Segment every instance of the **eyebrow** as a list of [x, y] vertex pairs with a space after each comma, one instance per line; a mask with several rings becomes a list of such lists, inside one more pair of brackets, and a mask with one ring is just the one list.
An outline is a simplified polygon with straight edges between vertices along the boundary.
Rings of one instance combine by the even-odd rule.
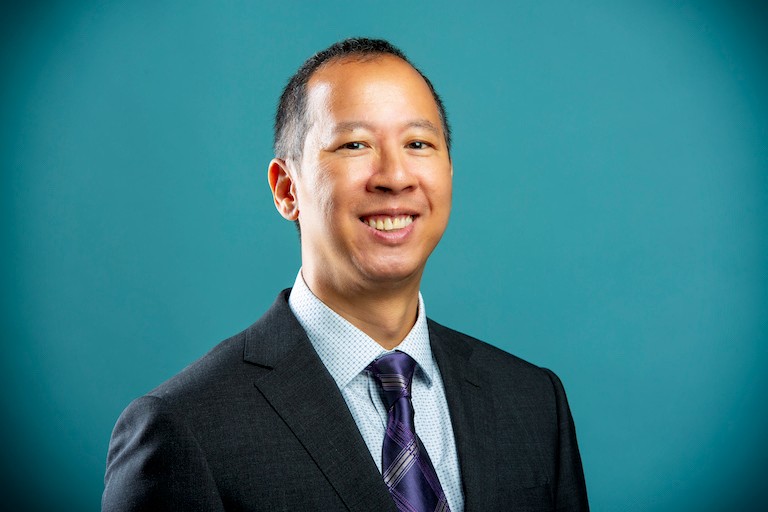
[[[365, 129], [370, 131], [374, 131], [374, 127], [370, 124], [362, 121], [350, 121], [348, 122], [339, 122], [334, 128], [333, 132], [336, 133], [352, 132], [358, 129]], [[440, 132], [436, 125], [426, 119], [417, 119], [407, 123], [405, 128], [421, 128], [430, 131], [439, 136]]]

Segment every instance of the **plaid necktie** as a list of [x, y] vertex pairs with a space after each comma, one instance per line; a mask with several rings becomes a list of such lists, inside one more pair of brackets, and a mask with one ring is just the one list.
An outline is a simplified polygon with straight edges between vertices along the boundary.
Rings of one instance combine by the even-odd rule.
[[414, 424], [414, 411], [411, 399], [411, 383], [416, 365], [416, 361], [403, 352], [395, 351], [372, 362], [367, 368], [381, 385], [385, 404], [388, 410], [388, 421], [382, 448], [382, 464], [383, 478], [400, 512], [449, 512], [447, 501], [427, 452], [416, 434]]

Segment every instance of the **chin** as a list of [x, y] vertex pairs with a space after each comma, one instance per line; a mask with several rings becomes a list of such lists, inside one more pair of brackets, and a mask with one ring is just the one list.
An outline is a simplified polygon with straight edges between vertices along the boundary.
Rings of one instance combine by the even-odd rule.
[[369, 264], [366, 268], [361, 269], [367, 280], [369, 281], [383, 284], [388, 283], [394, 285], [415, 279], [419, 280], [425, 266], [421, 265], [391, 264], [373, 266], [372, 268]]

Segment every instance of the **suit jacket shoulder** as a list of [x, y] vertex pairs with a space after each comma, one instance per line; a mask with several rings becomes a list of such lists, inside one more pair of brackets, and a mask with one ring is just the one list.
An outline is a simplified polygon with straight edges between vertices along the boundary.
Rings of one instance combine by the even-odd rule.
[[468, 509], [489, 510], [532, 507], [536, 510], [588, 510], [586, 490], [573, 421], [562, 384], [555, 374], [547, 369], [541, 368], [491, 345], [429, 320], [432, 349], [443, 377], [457, 444]]
[[109, 448], [102, 510], [311, 510], [394, 511], [394, 505], [340, 393], [287, 305], [287, 289], [263, 317], [244, 331], [220, 343], [207, 354], [126, 408], [115, 426]]

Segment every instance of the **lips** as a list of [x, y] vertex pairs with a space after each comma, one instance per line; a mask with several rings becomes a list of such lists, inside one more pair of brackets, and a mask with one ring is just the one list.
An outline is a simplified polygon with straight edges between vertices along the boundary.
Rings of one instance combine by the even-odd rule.
[[414, 218], [412, 215], [398, 215], [394, 216], [384, 215], [371, 215], [359, 218], [362, 222], [379, 231], [393, 231], [405, 228], [413, 222]]

